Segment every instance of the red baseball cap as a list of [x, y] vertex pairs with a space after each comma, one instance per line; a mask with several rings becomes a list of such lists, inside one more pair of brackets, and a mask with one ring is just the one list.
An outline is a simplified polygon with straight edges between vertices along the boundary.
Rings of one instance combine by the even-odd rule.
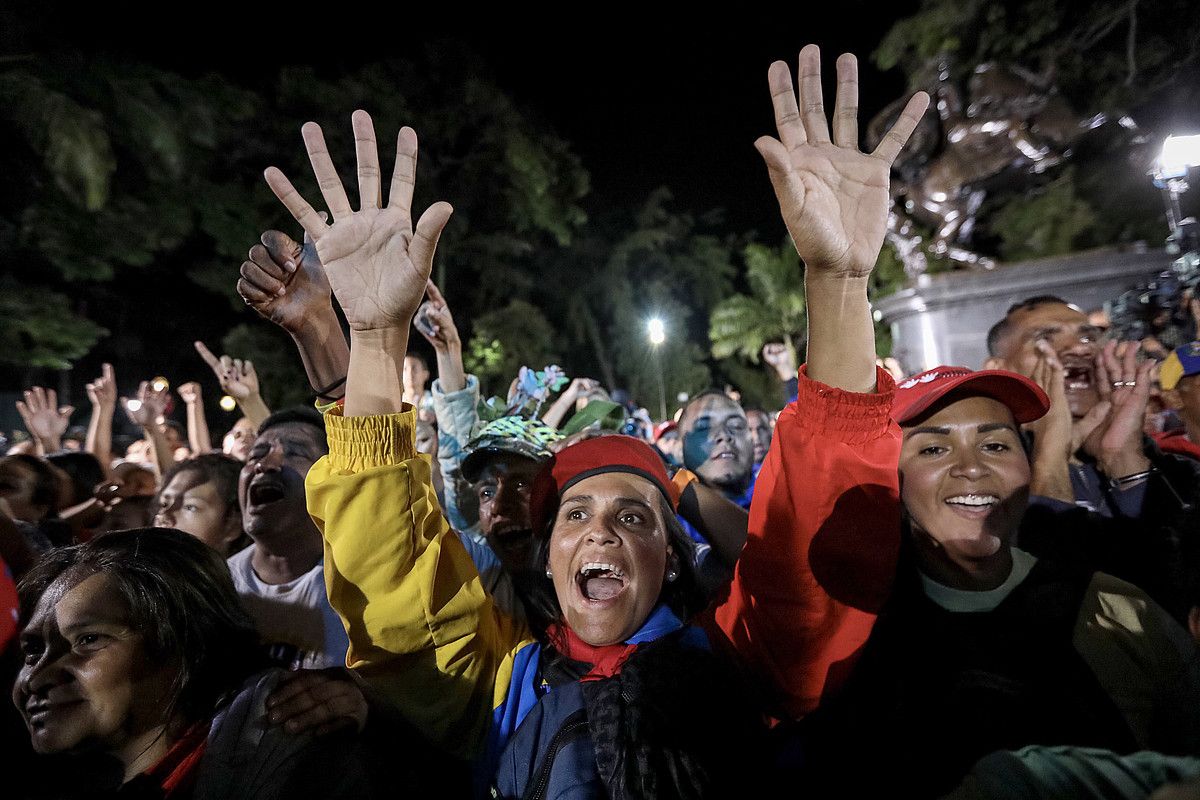
[[901, 424], [918, 417], [950, 393], [993, 398], [1008, 407], [1019, 424], [1031, 422], [1042, 417], [1049, 409], [1050, 399], [1033, 381], [1017, 373], [1004, 370], [984, 370], [976, 371], [954, 366], [940, 366], [898, 382], [892, 409], [893, 418]]
[[676, 422], [672, 420], [667, 420], [654, 425], [652, 441], [656, 443], [667, 433], [677, 430], [678, 426]]
[[531, 524], [535, 535], [544, 535], [557, 511], [559, 500], [565, 491], [578, 482], [595, 475], [614, 472], [630, 473], [646, 479], [655, 485], [674, 509], [678, 506], [679, 490], [670, 480], [661, 457], [646, 443], [633, 437], [622, 435], [605, 435], [582, 441], [561, 450], [544, 463], [534, 481], [531, 492], [530, 511]]

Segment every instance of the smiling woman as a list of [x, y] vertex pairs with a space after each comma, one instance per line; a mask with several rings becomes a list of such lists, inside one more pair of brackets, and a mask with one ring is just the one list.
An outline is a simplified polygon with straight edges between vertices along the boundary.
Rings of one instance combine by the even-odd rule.
[[[149, 528], [104, 534], [87, 544], [52, 551], [20, 584], [23, 628], [20, 635], [21, 668], [11, 692], [37, 754], [62, 758], [60, 769], [42, 769], [31, 797], [102, 797], [118, 793], [150, 798], [276, 797], [371, 797], [352, 740], [319, 740], [266, 725], [265, 700], [283, 673], [266, 669], [253, 624], [239, 604], [225, 562], [198, 539], [176, 530]], [[337, 759], [339, 772], [329, 771], [330, 759]]]

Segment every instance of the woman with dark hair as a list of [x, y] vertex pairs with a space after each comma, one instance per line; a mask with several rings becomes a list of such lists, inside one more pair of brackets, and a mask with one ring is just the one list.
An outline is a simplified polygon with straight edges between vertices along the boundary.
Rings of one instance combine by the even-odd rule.
[[7, 510], [22, 536], [34, 551], [43, 552], [54, 546], [70, 544], [72, 540], [71, 526], [59, 518], [64, 484], [68, 482], [67, 476], [40, 457], [27, 454], [17, 454], [0, 458], [0, 499], [6, 504]]
[[[886, 136], [872, 155], [858, 152], [852, 110], [857, 98], [856, 63], [851, 55], [840, 56], [832, 135], [822, 110], [819, 50], [811, 44], [800, 53], [798, 98], [787, 66], [776, 62], [769, 71], [779, 137], [759, 140], [788, 230], [803, 261], [809, 325], [808, 362], [798, 376], [799, 398], [782, 412], [759, 479], [748, 539], [727, 602], [715, 614], [722, 632], [771, 695], [777, 715], [800, 722], [796, 785], [813, 796], [939, 796], [954, 787], [976, 759], [994, 750], [1037, 744], [1100, 747], [1123, 752], [1147, 748], [1194, 753], [1200, 744], [1200, 668], [1194, 647], [1176, 623], [1140, 590], [1085, 563], [1057, 560], [1029, 546], [1030, 538], [1065, 539], [1072, 533], [1060, 522], [1029, 511], [1030, 495], [1072, 496], [1066, 456], [1073, 450], [1062, 366], [1048, 354], [1036, 371], [1043, 388], [1016, 373], [936, 367], [899, 383], [877, 365], [868, 286], [887, 228], [888, 166], [904, 140]], [[1141, 431], [1142, 413], [1131, 397], [1148, 389], [1149, 368], [1138, 369], [1131, 353], [1125, 364], [1103, 363], [1112, 381], [1112, 416], [1096, 429], [1103, 449]], [[901, 115], [910, 131], [926, 105], [921, 97]], [[1031, 458], [1021, 436], [1025, 425], [1039, 425]], [[1128, 474], [1112, 488], [1117, 492], [1149, 476]], [[1017, 790], [1011, 796], [1055, 796]]]
[[343, 406], [326, 414], [329, 454], [311, 468], [306, 483], [309, 510], [324, 534], [329, 600], [347, 625], [350, 663], [436, 742], [474, 761], [478, 791], [496, 797], [732, 797], [760, 780], [757, 714], [687, 619], [694, 611], [691, 543], [673, 518], [678, 496], [659, 458], [647, 444], [625, 436], [600, 437], [564, 449], [544, 464], [532, 487], [531, 524], [539, 555], [532, 630], [497, 610], [465, 548], [440, 514], [428, 463], [415, 447], [416, 410], [403, 403], [403, 364], [412, 317], [424, 294], [438, 236], [451, 211], [444, 203], [429, 208], [412, 229], [409, 207], [416, 160], [416, 134], [402, 129], [389, 207], [378, 209], [379, 175], [373, 127], [366, 112], [355, 111], [353, 121], [359, 156], [362, 210], [351, 212], [316, 124], [306, 124], [303, 134], [335, 220], [331, 227], [320, 221], [277, 169], [267, 170], [268, 184], [308, 231], [351, 328], [351, 354]]
[[196, 537], [226, 559], [251, 543], [243, 528], [238, 496], [238, 485], [242, 462], [221, 453], [206, 453], [175, 464], [164, 476], [162, 486], [152, 504], [155, 526], [175, 528]]
[[43, 459], [33, 455], [17, 454], [0, 458], [0, 496], [8, 505], [14, 519], [35, 524], [44, 519], [57, 517], [60, 506], [60, 486], [58, 477], [53, 468]]
[[65, 473], [69, 481], [69, 491], [64, 491], [60, 496], [59, 508], [62, 509], [83, 504], [93, 500], [97, 489], [105, 479], [104, 470], [97, 458], [89, 452], [73, 452], [65, 451], [48, 455], [46, 459], [49, 464]]
[[13, 688], [13, 700], [24, 719], [35, 753], [61, 759], [61, 768], [40, 770], [31, 797], [120, 796], [188, 798], [368, 796], [352, 739], [299, 737], [265, 724], [265, 700], [283, 673], [265, 669], [254, 625], [239, 604], [224, 560], [195, 538], [176, 530], [147, 528], [105, 534], [88, 543], [53, 551], [23, 578], [19, 588], [24, 626], [19, 638], [22, 665]]

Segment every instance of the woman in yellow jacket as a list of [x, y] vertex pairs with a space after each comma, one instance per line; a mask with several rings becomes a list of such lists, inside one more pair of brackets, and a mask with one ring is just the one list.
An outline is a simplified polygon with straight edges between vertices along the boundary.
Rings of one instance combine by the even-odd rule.
[[351, 355], [344, 406], [326, 414], [330, 451], [307, 475], [308, 508], [324, 534], [327, 590], [349, 633], [348, 662], [430, 738], [476, 764], [478, 792], [507, 797], [728, 797], [763, 775], [753, 767], [758, 719], [698, 630], [684, 624], [694, 610], [691, 542], [674, 516], [677, 493], [650, 447], [629, 437], [608, 437], [575, 445], [558, 454], [536, 479], [531, 507], [535, 548], [548, 577], [531, 595], [529, 629], [501, 613], [485, 590], [466, 550], [443, 518], [431, 483], [430, 462], [415, 452], [413, 409], [402, 404], [401, 377], [409, 324], [426, 286], [438, 237], [452, 210], [443, 202], [430, 207], [412, 230], [409, 211], [416, 160], [416, 135], [407, 127], [399, 134], [397, 164], [387, 207], [379, 208], [379, 171], [371, 117], [359, 110], [352, 117], [358, 152], [361, 209], [352, 212], [317, 125], [308, 122], [302, 132], [333, 223], [326, 225], [277, 169], [267, 169], [267, 182], [310, 235], [351, 328]]

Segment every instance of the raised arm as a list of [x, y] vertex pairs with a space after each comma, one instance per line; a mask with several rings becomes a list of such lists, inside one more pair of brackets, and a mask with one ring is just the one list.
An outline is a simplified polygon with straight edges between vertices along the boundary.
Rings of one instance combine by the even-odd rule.
[[106, 476], [112, 476], [112, 428], [117, 399], [117, 394], [114, 370], [111, 364], [103, 363], [101, 376], [85, 386], [92, 408], [85, 443], [85, 450], [95, 456], [100, 463]]
[[253, 363], [248, 359], [234, 359], [227, 355], [216, 356], [200, 341], [195, 341], [194, 346], [198, 353], [214, 373], [224, 391], [234, 398], [243, 413], [257, 429], [270, 414], [270, 410], [262, 398], [259, 381]]
[[438, 379], [442, 393], [449, 394], [466, 388], [467, 380], [463, 364], [461, 340], [450, 309], [444, 297], [434, 282], [430, 279], [427, 283], [426, 293], [429, 299], [421, 305], [414, 320], [414, 327], [434, 347], [437, 358]]
[[876, 383], [873, 323], [867, 298], [867, 283], [886, 233], [890, 168], [928, 106], [928, 96], [922, 91], [912, 97], [897, 121], [873, 153], [861, 153], [858, 142], [858, 75], [856, 57], [844, 53], [837, 61], [837, 88], [831, 136], [822, 97], [819, 47], [810, 44], [800, 52], [798, 98], [787, 63], [775, 62], [768, 73], [779, 139], [764, 135], [754, 144], [765, 161], [784, 221], [804, 264], [809, 326], [808, 377], [830, 386], [856, 392], [872, 391]]
[[18, 400], [16, 404], [18, 412], [27, 430], [33, 439], [39, 456], [57, 452], [62, 449], [62, 438], [69, 426], [70, 417], [75, 409], [70, 406], [58, 407], [56, 390], [35, 386], [24, 392], [24, 401]]
[[196, 382], [188, 382], [178, 387], [178, 394], [184, 402], [186, 407], [188, 440], [190, 449], [194, 455], [198, 455], [210, 452], [212, 448], [211, 439], [203, 404], [200, 384]]
[[872, 155], [857, 150], [857, 66], [853, 56], [843, 55], [838, 62], [839, 87], [832, 138], [825, 121], [820, 88], [819, 51], [810, 44], [800, 54], [801, 89], [798, 102], [786, 64], [774, 63], [768, 74], [780, 139], [764, 137], [755, 144], [766, 161], [785, 222], [805, 263], [810, 323], [808, 367], [798, 374], [798, 399], [781, 412], [773, 441], [757, 480], [747, 535], [727, 601], [714, 612], [718, 638], [731, 646], [773, 702], [773, 712], [792, 719], [810, 712], [842, 682], [866, 639], [893, 579], [900, 540], [897, 466], [900, 438], [890, 415], [893, 381], [886, 372], [876, 369], [872, 323], [867, 302], [867, 280], [882, 244], [887, 218], [889, 166], [928, 103], [923, 93], [913, 97], [896, 127]]
[[324, 536], [326, 576], [330, 602], [344, 620], [351, 640], [347, 661], [384, 694], [411, 721], [440, 744], [465, 757], [477, 754], [490, 718], [495, 682], [504, 660], [521, 637], [512, 624], [497, 616], [465, 549], [443, 520], [430, 481], [429, 464], [417, 454], [414, 441], [415, 411], [402, 403], [402, 364], [413, 314], [426, 290], [437, 240], [452, 211], [446, 202], [431, 206], [413, 228], [410, 213], [417, 152], [416, 134], [407, 127], [399, 133], [396, 168], [387, 205], [381, 207], [378, 160], [373, 125], [367, 113], [357, 110], [352, 117], [357, 147], [360, 209], [354, 212], [330, 159], [320, 127], [308, 122], [302, 130], [317, 181], [331, 213], [332, 224], [326, 224], [276, 167], [265, 171], [268, 184], [310, 236], [352, 332], [344, 408], [326, 412], [330, 453], [311, 468], [306, 483], [309, 510]]
[[240, 271], [237, 290], [247, 304], [265, 318], [277, 324], [291, 335], [298, 349], [312, 389], [320, 402], [332, 402], [342, 397], [349, 363], [349, 348], [331, 302], [331, 289], [314, 242], [306, 232], [302, 245], [280, 231], [264, 232], [259, 244], [252, 247]]
[[585, 378], [575, 378], [542, 415], [542, 421], [553, 428], [560, 428], [567, 417], [574, 409], [579, 398], [588, 396], [592, 392], [599, 387], [599, 382], [593, 379]]
[[162, 429], [166, 411], [166, 401], [163, 392], [155, 391], [147, 381], [142, 381], [134, 400], [122, 397], [121, 404], [131, 422], [141, 428], [146, 439], [150, 443], [154, 468], [160, 480], [174, 462], [174, 454]]

